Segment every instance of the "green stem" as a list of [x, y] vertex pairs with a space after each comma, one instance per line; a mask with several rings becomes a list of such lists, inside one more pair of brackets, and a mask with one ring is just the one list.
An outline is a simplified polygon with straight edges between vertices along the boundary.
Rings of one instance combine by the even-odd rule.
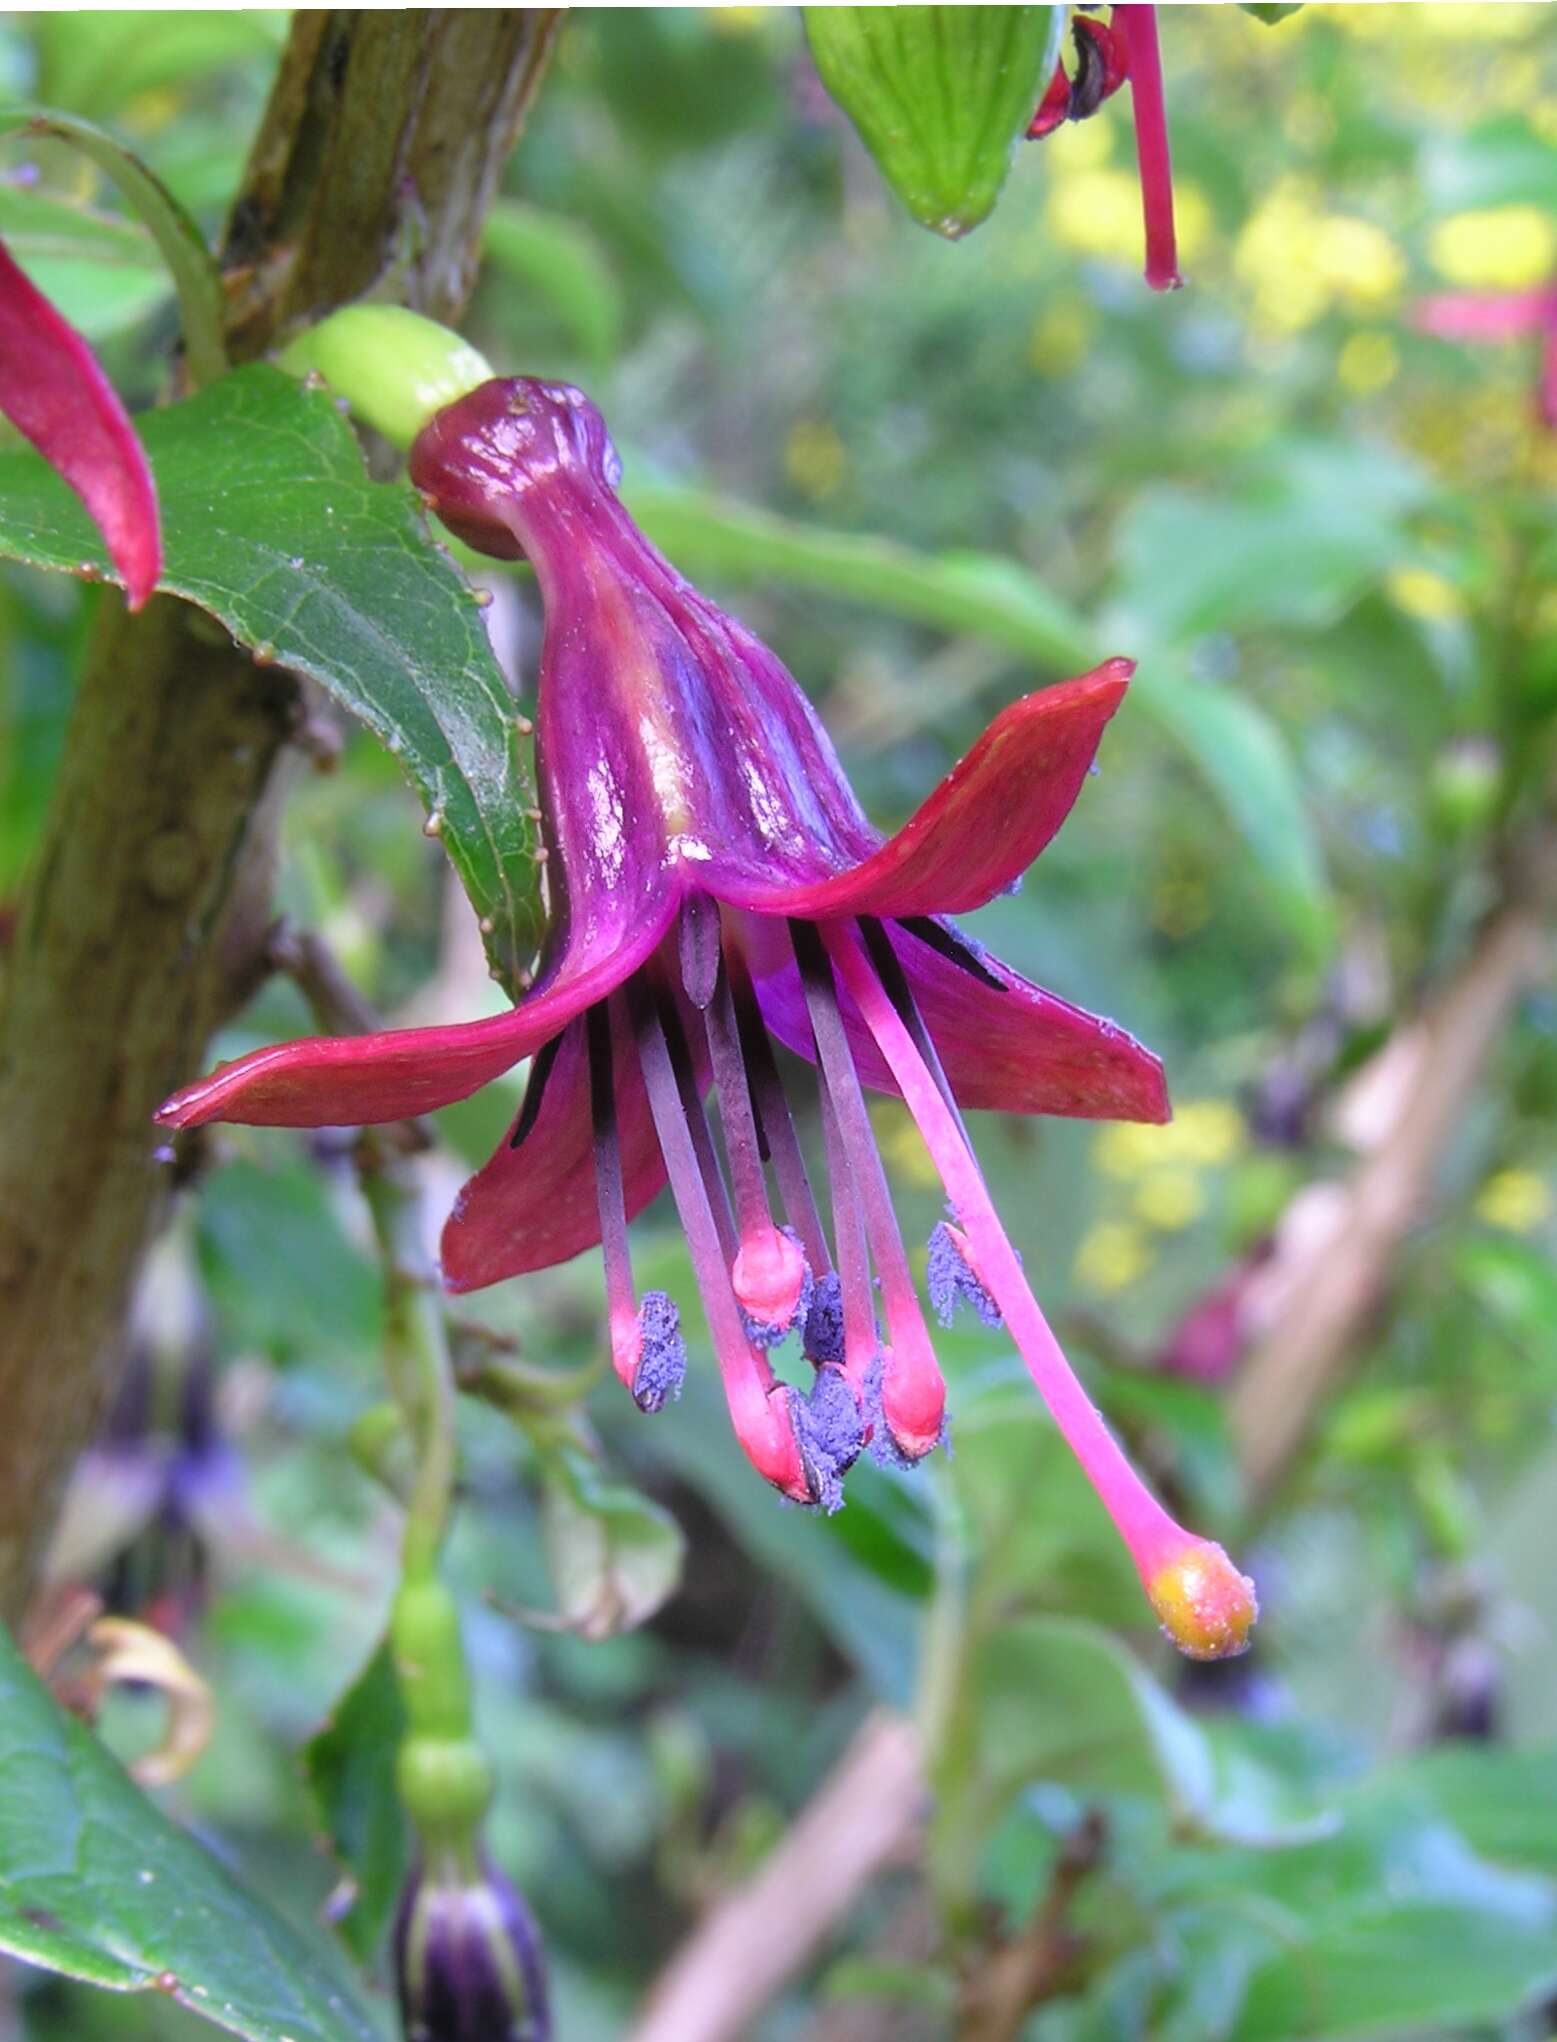
[[404, 1157], [386, 1160], [373, 1156], [365, 1160], [361, 1179], [387, 1270], [385, 1360], [391, 1389], [402, 1408], [413, 1445], [416, 1470], [408, 1504], [404, 1541], [404, 1570], [408, 1580], [432, 1574], [446, 1527], [453, 1490], [455, 1462], [455, 1394], [444, 1313], [434, 1272], [424, 1244], [424, 1222], [420, 1187], [414, 1162]]

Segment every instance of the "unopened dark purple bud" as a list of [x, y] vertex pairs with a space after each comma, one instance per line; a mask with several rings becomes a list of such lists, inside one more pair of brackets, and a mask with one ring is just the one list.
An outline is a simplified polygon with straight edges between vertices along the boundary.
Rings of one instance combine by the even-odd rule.
[[864, 1418], [853, 1390], [840, 1369], [831, 1365], [818, 1368], [809, 1396], [791, 1395], [790, 1406], [792, 1423], [814, 1502], [830, 1514], [843, 1505], [842, 1477], [857, 1458], [864, 1444]]
[[817, 1365], [830, 1364], [842, 1366], [845, 1356], [845, 1346], [841, 1280], [836, 1271], [830, 1271], [814, 1281], [803, 1333], [803, 1350], [808, 1359]]
[[396, 1919], [394, 1942], [398, 1994], [405, 2042], [549, 2042], [552, 2033], [541, 1944], [534, 1922], [519, 1892], [486, 1861], [417, 1869], [408, 1883]]
[[662, 1410], [666, 1403], [679, 1397], [685, 1377], [687, 1361], [677, 1305], [664, 1291], [649, 1291], [643, 1294], [640, 1310], [641, 1354], [632, 1384], [632, 1395], [640, 1410], [651, 1414]]
[[984, 1325], [996, 1329], [1003, 1323], [1000, 1310], [973, 1267], [966, 1240], [960, 1229], [942, 1221], [932, 1230], [928, 1245], [927, 1290], [933, 1307], [942, 1326], [951, 1327], [959, 1305], [970, 1305]]

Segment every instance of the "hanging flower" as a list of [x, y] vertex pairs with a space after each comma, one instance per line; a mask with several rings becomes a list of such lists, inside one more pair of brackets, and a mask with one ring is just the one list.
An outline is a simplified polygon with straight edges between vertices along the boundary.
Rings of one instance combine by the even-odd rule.
[[1180, 289], [1170, 155], [1155, 5], [1121, 4], [1112, 8], [1108, 24], [1079, 12], [1073, 18], [1074, 72], [1059, 63], [1027, 131], [1028, 139], [1046, 138], [1065, 122], [1090, 118], [1128, 79], [1131, 86], [1145, 231], [1145, 280], [1153, 290]]
[[439, 1848], [415, 1868], [400, 1900], [393, 1936], [396, 1982], [405, 2042], [548, 2042], [552, 2032], [542, 1948], [538, 1931], [523, 1897], [478, 1848]]
[[[536, 736], [554, 915], [550, 948], [534, 991], [508, 1014], [473, 1024], [293, 1043], [253, 1053], [174, 1096], [158, 1117], [175, 1128], [218, 1120], [299, 1126], [389, 1121], [447, 1105], [531, 1056], [530, 1086], [511, 1134], [459, 1197], [442, 1241], [445, 1283], [462, 1292], [603, 1247], [613, 1364], [640, 1407], [658, 1410], [678, 1389], [685, 1361], [676, 1305], [633, 1284], [627, 1224], [670, 1181], [738, 1439], [762, 1475], [792, 1499], [836, 1508], [842, 1475], [862, 1448], [916, 1462], [942, 1438], [945, 1394], [866, 1110], [864, 1087], [899, 1093], [912, 1111], [944, 1182], [950, 1215], [932, 1242], [931, 1294], [945, 1312], [964, 1301], [1007, 1328], [1124, 1538], [1163, 1621], [1185, 1650], [1210, 1657], [1241, 1649], [1254, 1614], [1252, 1589], [1218, 1547], [1190, 1536], [1148, 1494], [1061, 1355], [994, 1210], [958, 1108], [1162, 1121], [1168, 1112], [1160, 1064], [1127, 1033], [1020, 978], [945, 919], [983, 904], [1016, 880], [1054, 834], [1076, 798], [1132, 669], [1122, 659], [1010, 705], [899, 833], [884, 843], [865, 819], [809, 702], [773, 654], [685, 582], [639, 533], [615, 494], [620, 468], [598, 411], [578, 390], [522, 379], [489, 382], [436, 416], [412, 449], [411, 476], [451, 530], [488, 553], [532, 561], [546, 606]], [[807, 1173], [773, 1042], [817, 1065], [831, 1225]], [[776, 1378], [769, 1351], [794, 1332], [815, 1370], [807, 1395]], [[716, 1095], [725, 1159], [722, 1168], [702, 1102]]]

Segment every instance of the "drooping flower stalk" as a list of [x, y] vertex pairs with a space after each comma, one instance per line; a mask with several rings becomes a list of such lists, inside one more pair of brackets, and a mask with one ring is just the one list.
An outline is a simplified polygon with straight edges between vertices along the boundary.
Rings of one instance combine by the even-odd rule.
[[1059, 63], [1027, 130], [1027, 139], [1040, 139], [1053, 133], [1065, 122], [1087, 119], [1128, 80], [1131, 90], [1145, 232], [1145, 280], [1152, 290], [1180, 289], [1170, 152], [1155, 5], [1131, 2], [1114, 6], [1108, 24], [1078, 12], [1071, 21], [1076, 66], [1072, 75]]
[[[1131, 1551], [1162, 1622], [1185, 1650], [1210, 1657], [1241, 1649], [1254, 1614], [1252, 1590], [1218, 1548], [1185, 1533], [1147, 1493], [1068, 1369], [996, 1217], [960, 1118], [963, 1107], [1161, 1121], [1168, 1115], [1160, 1065], [1119, 1027], [1061, 1002], [987, 954], [947, 920], [1008, 888], [1052, 837], [1078, 794], [1132, 669], [1122, 659], [1010, 705], [899, 834], [884, 842], [868, 825], [808, 700], [768, 650], [689, 586], [637, 531], [617, 497], [618, 463], [597, 410], [576, 390], [522, 379], [489, 382], [435, 418], [413, 448], [411, 476], [450, 529], [487, 552], [533, 562], [547, 615], [535, 725], [555, 924], [535, 989], [510, 1014], [464, 1026], [295, 1043], [257, 1052], [177, 1094], [159, 1118], [177, 1127], [221, 1119], [300, 1126], [397, 1119], [457, 1100], [529, 1056], [530, 1082], [511, 1135], [459, 1196], [443, 1237], [444, 1283], [463, 1292], [602, 1246], [613, 1365], [642, 1409], [657, 1410], [676, 1392], [685, 1363], [676, 1307], [664, 1294], [635, 1292], [628, 1225], [666, 1182], [675, 1200], [736, 1436], [762, 1476], [795, 1501], [837, 1508], [844, 1474], [865, 1445], [898, 1462], [920, 1460], [944, 1436], [945, 1390], [864, 1100], [869, 1087], [901, 1094], [926, 1133], [953, 1211], [932, 1242], [931, 1292], [943, 1312], [964, 1301], [1008, 1328]], [[774, 1041], [814, 1065], [829, 1181], [819, 1202], [800, 1151]], [[779, 1378], [771, 1357], [791, 1333], [810, 1369], [806, 1386]]]
[[1145, 280], [1151, 289], [1162, 291], [1183, 287], [1178, 267], [1171, 162], [1159, 44], [1156, 6], [1132, 2], [1115, 7], [1112, 24], [1123, 40], [1131, 90], [1146, 239]]
[[146, 457], [130, 419], [84, 338], [68, 323], [0, 245], [0, 409], [79, 496], [99, 528], [113, 564], [123, 580], [129, 607], [138, 609], [152, 593], [161, 572], [160, 530], [155, 489]]

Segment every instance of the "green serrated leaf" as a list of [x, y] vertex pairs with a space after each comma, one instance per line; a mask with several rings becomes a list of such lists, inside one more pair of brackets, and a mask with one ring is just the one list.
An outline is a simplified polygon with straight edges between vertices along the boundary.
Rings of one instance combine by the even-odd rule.
[[360, 1963], [371, 1963], [388, 1928], [413, 1852], [406, 1818], [396, 1787], [396, 1758], [405, 1728], [405, 1712], [387, 1639], [381, 1643], [335, 1709], [329, 1722], [304, 1748], [305, 1775], [331, 1851], [355, 1886], [351, 1905], [336, 1923], [341, 1935]]
[[380, 2031], [327, 1951], [242, 1889], [227, 1870], [163, 1815], [84, 1726], [61, 1712], [5, 1633], [0, 1630], [0, 1948], [19, 1959], [114, 1991], [161, 1991], [194, 2013], [253, 2042], [380, 2042]]
[[919, 223], [950, 238], [960, 237], [989, 215], [1007, 175], [1013, 150], [1031, 118], [1054, 64], [1054, 33], [1066, 10], [1044, 6], [832, 6], [805, 8], [806, 31], [815, 65], [828, 91], [854, 124], [895, 194]]
[[[527, 809], [533, 804], [512, 703], [469, 589], [427, 532], [409, 488], [370, 481], [351, 429], [328, 397], [261, 363], [222, 379], [187, 401], [136, 420], [156, 478], [164, 530], [165, 568], [160, 588], [186, 598], [219, 619], [243, 645], [320, 683], [395, 752], [417, 787], [479, 916], [494, 972], [510, 989], [533, 952], [542, 921]], [[35, 453], [21, 450], [0, 456], [0, 553], [40, 566], [109, 576], [101, 541], [77, 500]]]

